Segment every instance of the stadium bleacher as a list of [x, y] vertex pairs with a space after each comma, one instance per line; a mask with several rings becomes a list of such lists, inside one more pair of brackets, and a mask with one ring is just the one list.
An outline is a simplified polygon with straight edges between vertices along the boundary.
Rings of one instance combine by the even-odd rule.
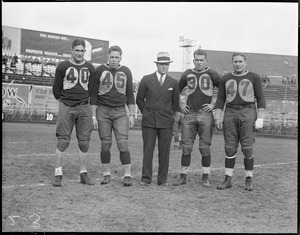
[[268, 84], [268, 85], [264, 87], [264, 92], [266, 99], [278, 99], [294, 100], [294, 101], [298, 100], [298, 93], [296, 85], [288, 85], [290, 84], [282, 85], [276, 85]]
[[52, 77], [54, 76], [55, 69], [58, 62], [56, 59], [51, 58], [47, 58], [41, 57], [43, 58], [22, 55], [2, 54], [2, 73], [13, 73], [29, 75], [29, 74], [37, 76], [44, 76], [44, 75]]
[[29, 74], [22, 74], [24, 75], [13, 73], [2, 73], [2, 82], [8, 82], [8, 83], [12, 82], [20, 84], [24, 84], [48, 86], [52, 86], [54, 81], [54, 77], [50, 77], [44, 76], [43, 77], [35, 75]]

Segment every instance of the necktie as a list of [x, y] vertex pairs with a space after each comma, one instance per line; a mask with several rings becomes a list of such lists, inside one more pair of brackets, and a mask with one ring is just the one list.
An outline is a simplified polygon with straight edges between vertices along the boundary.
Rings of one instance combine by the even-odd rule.
[[161, 87], [163, 83], [163, 75], [161, 75], [160, 78], [159, 82], [160, 84]]

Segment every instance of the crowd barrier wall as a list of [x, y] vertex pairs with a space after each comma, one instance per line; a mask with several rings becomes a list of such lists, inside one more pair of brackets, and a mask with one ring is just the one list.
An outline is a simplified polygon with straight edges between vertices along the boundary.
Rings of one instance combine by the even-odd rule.
[[[13, 122], [26, 122], [49, 123], [55, 124], [56, 122], [58, 111], [58, 102], [53, 95], [51, 86], [43, 86], [28, 84], [6, 83], [2, 82], [2, 121]], [[282, 100], [273, 100], [267, 99], [267, 105], [264, 129], [268, 132], [276, 134], [276, 130], [280, 134], [280, 130], [284, 127], [298, 128], [298, 101]], [[136, 107], [137, 112], [136, 119], [136, 127], [140, 127], [141, 121], [141, 115]], [[292, 131], [294, 136], [295, 132], [296, 131]], [[273, 128], [275, 131], [272, 132]]]

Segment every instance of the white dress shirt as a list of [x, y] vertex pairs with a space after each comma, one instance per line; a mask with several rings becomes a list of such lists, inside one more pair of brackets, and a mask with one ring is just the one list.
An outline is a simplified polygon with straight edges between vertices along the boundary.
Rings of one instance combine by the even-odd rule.
[[160, 78], [162, 75], [162, 83], [163, 85], [166, 75], [166, 74], [163, 75], [157, 72], [156, 73], [158, 80], [159, 84], [160, 82]]

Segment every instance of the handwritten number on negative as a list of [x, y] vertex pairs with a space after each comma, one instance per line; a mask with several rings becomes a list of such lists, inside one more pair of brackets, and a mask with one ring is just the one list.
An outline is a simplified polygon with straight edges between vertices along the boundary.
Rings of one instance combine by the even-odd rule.
[[41, 225], [37, 222], [40, 220], [40, 216], [36, 214], [32, 214], [34, 215], [29, 216], [29, 220], [23, 217], [19, 216], [9, 216], [9, 220], [10, 218], [12, 222], [13, 223], [9, 225], [16, 225], [16, 223], [15, 219], [19, 218], [20, 219], [24, 220], [28, 222], [31, 222], [33, 226], [38, 227]]

